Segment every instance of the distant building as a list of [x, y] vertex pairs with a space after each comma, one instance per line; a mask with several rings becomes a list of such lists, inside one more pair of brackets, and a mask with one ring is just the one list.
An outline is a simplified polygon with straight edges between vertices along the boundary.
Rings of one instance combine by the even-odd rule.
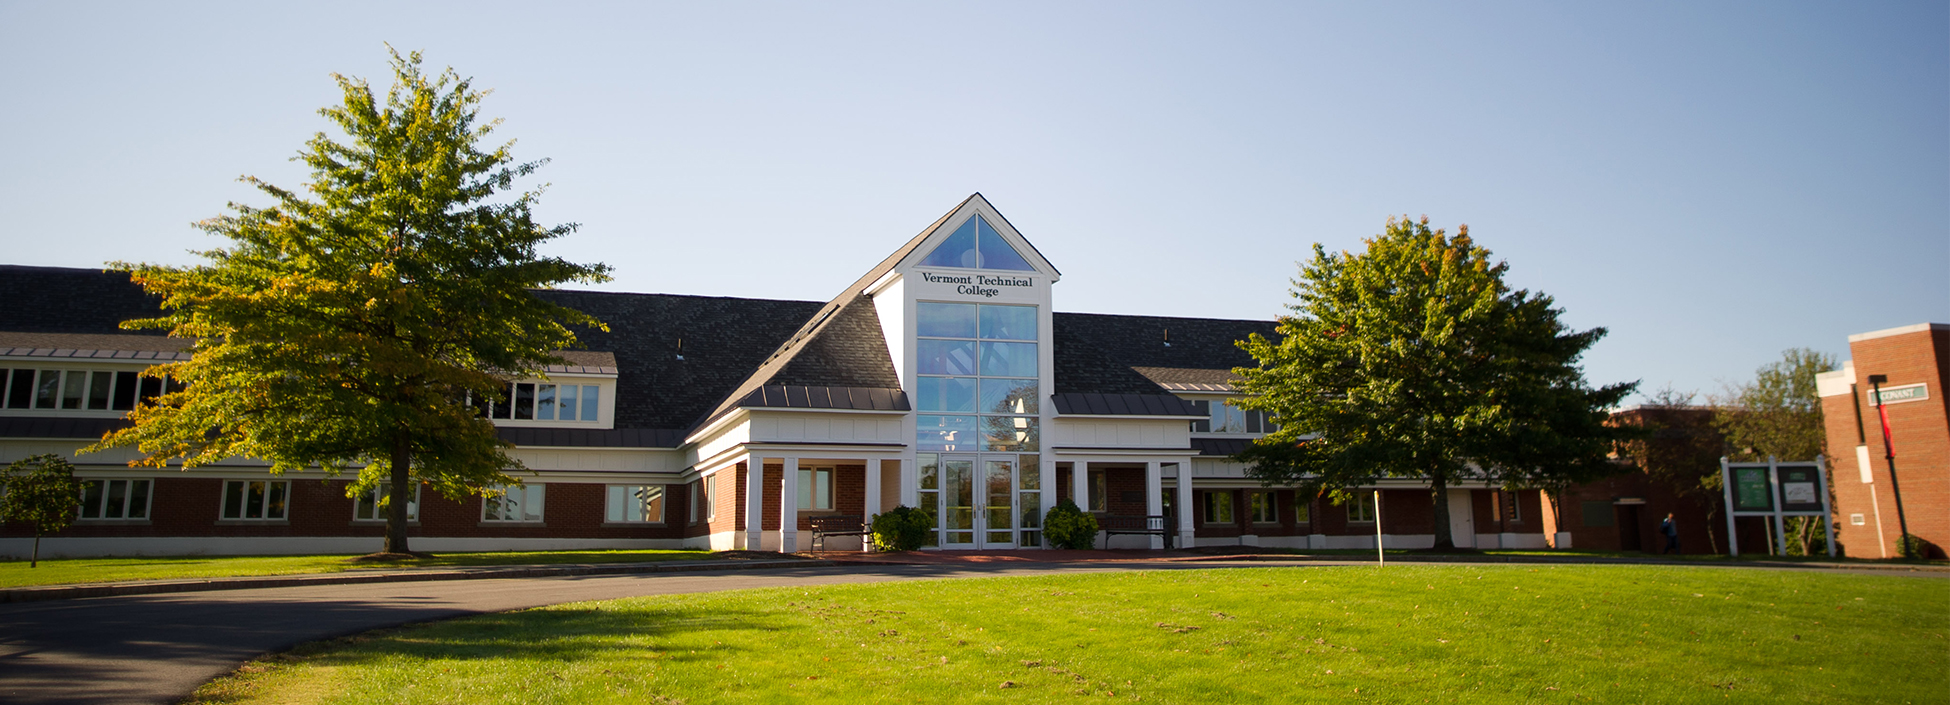
[[[1230, 368], [1254, 364], [1233, 342], [1252, 333], [1276, 337], [1275, 322], [1053, 312], [1053, 286], [1062, 275], [978, 193], [909, 239], [828, 302], [545, 290], [540, 296], [604, 319], [612, 330], [582, 335], [587, 351], [571, 351], [542, 378], [514, 379], [487, 413], [531, 473], [501, 501], [449, 500], [416, 487], [409, 503], [415, 548], [433, 551], [626, 547], [806, 550], [814, 516], [863, 517], [905, 504], [934, 515], [933, 549], [1028, 549], [1042, 546], [1040, 518], [1064, 498], [1107, 517], [1166, 516], [1161, 534], [1106, 537], [1116, 547], [1248, 544], [1320, 548], [1368, 548], [1377, 540], [1373, 501], [1336, 506], [1285, 487], [1261, 487], [1231, 455], [1273, 428], [1261, 414], [1233, 408]], [[166, 386], [137, 372], [188, 355], [186, 341], [118, 330], [117, 322], [156, 314], [156, 303], [119, 274], [80, 269], [0, 266], [0, 463], [39, 453], [68, 454], [126, 423], [125, 412]], [[314, 471], [272, 476], [261, 461], [242, 459], [188, 471], [128, 468], [129, 451], [75, 457], [85, 488], [78, 523], [43, 545], [53, 555], [346, 553], [378, 550], [383, 523], [372, 495], [348, 499], [345, 480]], [[1481, 482], [1450, 486], [1451, 529], [1460, 547], [1545, 547], [1539, 493], [1500, 493]], [[1383, 480], [1379, 531], [1389, 547], [1430, 547], [1435, 525], [1425, 482]], [[25, 555], [26, 526], [0, 528], [0, 554]], [[856, 537], [825, 545], [858, 548]]]
[[[1624, 408], [1611, 414], [1611, 423], [1649, 429], [1651, 436], [1635, 448], [1640, 457], [1620, 457], [1621, 473], [1566, 490], [1559, 499], [1559, 513], [1547, 519], [1547, 533], [1570, 535], [1569, 548], [1660, 553], [1666, 545], [1659, 526], [1668, 513], [1673, 514], [1682, 554], [1726, 553], [1727, 547], [1723, 500], [1718, 493], [1699, 491], [1684, 492], [1672, 482], [1653, 477], [1642, 469], [1647, 463], [1661, 463], [1702, 475], [1718, 474], [1718, 458], [1725, 452], [1723, 435], [1711, 424], [1715, 412], [1710, 407], [1641, 405]], [[1743, 531], [1742, 551], [1765, 553], [1768, 546], [1757, 522], [1750, 531]]]
[[[1851, 358], [1841, 369], [1818, 376], [1833, 483], [1833, 522], [1849, 556], [1874, 558], [1899, 556], [1896, 496], [1898, 485], [1910, 533], [1929, 543], [1932, 557], [1943, 558], [1950, 540], [1950, 404], [1943, 385], [1950, 376], [1950, 324], [1924, 323], [1849, 336]], [[1892, 482], [1870, 376], [1886, 375], [1881, 387], [1897, 472]]]

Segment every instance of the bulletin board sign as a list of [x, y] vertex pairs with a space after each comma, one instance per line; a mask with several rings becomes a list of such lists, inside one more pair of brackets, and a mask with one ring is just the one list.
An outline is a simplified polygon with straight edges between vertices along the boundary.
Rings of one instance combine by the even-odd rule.
[[[1785, 544], [1785, 516], [1820, 516], [1832, 521], [1828, 497], [1827, 477], [1824, 458], [1818, 456], [1814, 461], [1782, 462], [1772, 458], [1765, 462], [1733, 463], [1722, 457], [1721, 462], [1730, 550], [1733, 556], [1740, 555], [1735, 516], [1771, 516], [1770, 547], [1779, 547]], [[1835, 556], [1834, 531], [1826, 531], [1829, 557]]]

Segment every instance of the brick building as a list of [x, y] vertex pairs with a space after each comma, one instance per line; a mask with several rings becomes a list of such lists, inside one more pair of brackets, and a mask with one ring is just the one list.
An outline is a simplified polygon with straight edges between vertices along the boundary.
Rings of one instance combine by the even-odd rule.
[[[1928, 542], [1930, 557], [1943, 558], [1950, 542], [1950, 404], [1942, 384], [1950, 377], [1950, 324], [1926, 323], [1848, 336], [1851, 357], [1840, 370], [1820, 375], [1818, 381], [1825, 421], [1833, 488], [1832, 523], [1849, 555], [1857, 557], [1897, 557], [1900, 533], [1897, 500], [1898, 486], [1910, 533]], [[1890, 475], [1881, 422], [1875, 403], [1872, 375], [1886, 376], [1880, 390], [1890, 438], [1895, 451], [1895, 477]]]
[[[1060, 313], [1051, 308], [1060, 273], [978, 193], [963, 201], [826, 302], [540, 290], [536, 295], [603, 319], [612, 330], [580, 332], [586, 350], [563, 352], [542, 378], [508, 380], [506, 399], [488, 406], [488, 415], [530, 473], [496, 498], [455, 501], [416, 488], [410, 502], [414, 547], [432, 551], [612, 547], [808, 549], [811, 516], [867, 516], [900, 505], [921, 507], [936, 518], [929, 545], [937, 549], [1039, 548], [1041, 514], [1067, 497], [1104, 516], [1167, 516], [1174, 543], [1372, 548], [1379, 509], [1385, 546], [1429, 547], [1434, 531], [1427, 487], [1409, 480], [1383, 482], [1383, 500], [1338, 506], [1250, 480], [1230, 455], [1272, 428], [1262, 415], [1232, 407], [1229, 369], [1253, 363], [1233, 342], [1254, 333], [1275, 337], [1274, 322]], [[313, 471], [271, 475], [263, 463], [244, 459], [187, 471], [130, 468], [128, 451], [74, 456], [85, 490], [77, 525], [42, 544], [48, 555], [354, 553], [379, 549], [382, 525], [374, 496], [346, 497], [346, 481]], [[137, 373], [188, 354], [187, 341], [120, 331], [119, 321], [152, 315], [157, 305], [119, 273], [0, 265], [0, 463], [39, 453], [68, 454], [126, 423], [125, 413], [169, 384]], [[1459, 546], [1543, 547], [1545, 518], [1537, 493], [1498, 493], [1480, 483], [1450, 488], [1451, 528]], [[25, 554], [24, 526], [0, 532], [0, 554]], [[1112, 546], [1160, 546], [1166, 536], [1115, 536]]]

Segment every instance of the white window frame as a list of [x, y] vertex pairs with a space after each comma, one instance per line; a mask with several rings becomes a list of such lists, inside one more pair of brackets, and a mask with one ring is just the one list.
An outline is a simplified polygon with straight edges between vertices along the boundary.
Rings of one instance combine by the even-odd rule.
[[689, 501], [689, 511], [687, 521], [689, 525], [697, 525], [703, 522], [703, 483], [701, 477], [698, 482], [685, 485]]
[[[1201, 524], [1209, 526], [1234, 526], [1237, 522], [1235, 490], [1217, 489], [1204, 491], [1200, 509]], [[1218, 498], [1223, 498], [1224, 502], [1218, 502]]]
[[715, 515], [718, 474], [714, 473], [703, 478], [704, 518], [706, 522], [715, 522]]
[[[605, 486], [605, 512], [604, 519], [606, 524], [665, 525], [669, 509], [669, 486], [660, 484], [626, 485], [614, 484]], [[641, 518], [629, 518], [632, 509], [645, 516]], [[648, 516], [648, 509], [651, 505], [657, 509], [655, 517]], [[645, 494], [654, 494], [654, 499], [645, 498]], [[623, 509], [621, 517], [617, 516], [619, 508]], [[636, 502], [631, 504], [633, 498]]]
[[[798, 471], [798, 509], [809, 511], [833, 511], [835, 507], [835, 468], [830, 466], [815, 466], [813, 467], [801, 467]], [[823, 488], [824, 496], [819, 495]], [[823, 478], [824, 484], [819, 483]]]
[[[368, 489], [354, 500], [354, 510], [353, 521], [363, 523], [383, 523], [388, 521], [388, 516], [380, 510], [379, 499], [386, 493], [390, 494], [390, 483], [385, 483]], [[421, 506], [422, 484], [415, 481], [412, 499], [407, 504], [407, 522], [416, 523], [420, 520], [419, 511]], [[360, 516], [368, 506], [373, 510], [373, 516]]]
[[1375, 523], [1376, 498], [1374, 490], [1357, 490], [1357, 496], [1354, 500], [1347, 504], [1348, 522], [1352, 524], [1370, 524]]
[[[545, 482], [494, 487], [482, 497], [481, 522], [503, 524], [536, 524], [545, 522], [546, 486]], [[513, 498], [513, 506], [521, 515], [514, 518], [507, 518], [507, 501], [501, 498]]]
[[1088, 495], [1086, 499], [1088, 504], [1086, 511], [1094, 513], [1107, 513], [1109, 492], [1108, 485], [1108, 470], [1087, 470], [1087, 488]]
[[[288, 522], [292, 500], [291, 491], [292, 482], [288, 480], [225, 480], [219, 502], [219, 521], [224, 522]], [[243, 485], [243, 496], [244, 506], [239, 506], [239, 516], [227, 516], [230, 510], [230, 490], [233, 485]], [[256, 513], [260, 516], [252, 516], [252, 507], [248, 506], [250, 485], [263, 485]], [[278, 488], [282, 501], [277, 516], [271, 516], [273, 487]]]
[[[147, 522], [153, 506], [155, 484], [151, 478], [76, 478], [83, 485], [76, 517], [77, 522]], [[96, 516], [87, 516], [88, 508], [85, 503], [87, 496], [87, 483], [104, 483], [99, 503], [95, 508]], [[112, 486], [117, 483], [124, 484], [119, 516], [108, 516], [107, 510], [112, 493]], [[134, 500], [137, 483], [142, 485], [142, 502], [138, 508]], [[131, 511], [140, 509], [140, 516], [133, 516]]]
[[[1247, 512], [1250, 523], [1258, 525], [1276, 525], [1280, 523], [1277, 499], [1277, 494], [1272, 490], [1249, 490], [1247, 494]], [[1261, 514], [1265, 514], [1267, 518], [1262, 519]]]

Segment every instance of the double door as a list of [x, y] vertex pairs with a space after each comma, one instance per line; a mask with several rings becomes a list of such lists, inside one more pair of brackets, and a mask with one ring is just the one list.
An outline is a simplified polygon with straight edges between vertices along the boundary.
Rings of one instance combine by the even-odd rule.
[[1014, 456], [965, 456], [943, 455], [940, 460], [942, 483], [940, 515], [940, 547], [951, 549], [1008, 549], [1018, 547], [1021, 527], [1017, 523], [1019, 504], [1035, 495], [1018, 496], [1021, 469]]

